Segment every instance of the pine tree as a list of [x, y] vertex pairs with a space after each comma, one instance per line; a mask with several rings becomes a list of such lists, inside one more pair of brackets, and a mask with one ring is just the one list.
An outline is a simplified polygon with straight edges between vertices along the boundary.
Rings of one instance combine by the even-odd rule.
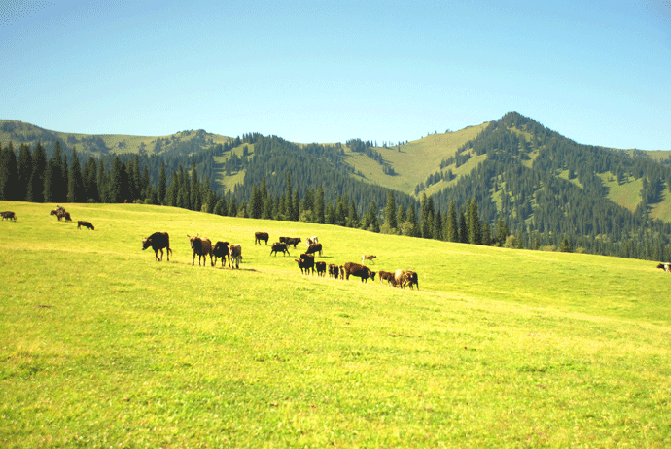
[[97, 165], [95, 159], [91, 156], [90, 156], [85, 166], [83, 174], [84, 185], [85, 193], [85, 197], [87, 200], [91, 200], [95, 202], [99, 202], [100, 200], [98, 192], [97, 183]]
[[397, 226], [402, 226], [406, 221], [406, 211], [404, 206], [399, 204], [398, 208], [397, 217]]
[[483, 221], [481, 226], [482, 232], [482, 244], [485, 245], [490, 245], [492, 244], [491, 233], [489, 225], [487, 221], [485, 221], [487, 220]]
[[408, 205], [407, 218], [407, 230], [404, 230], [405, 235], [413, 237], [421, 237], [421, 232], [419, 224], [417, 220], [415, 208], [413, 204]]
[[286, 189], [285, 204], [285, 214], [287, 220], [292, 221], [294, 216], [293, 203], [292, 199], [293, 195], [291, 183], [291, 175], [289, 171], [287, 171]]
[[460, 241], [456, 210], [455, 206], [454, 201], [451, 201], [449, 207], [447, 222], [446, 241], [452, 242], [456, 243]]
[[460, 207], [459, 220], [459, 242], [465, 244], [469, 244], [469, 231], [465, 212], [463, 207], [464, 206]]
[[158, 188], [158, 196], [159, 204], [166, 204], [165, 200], [166, 194], [166, 185], [167, 181], [166, 174], [165, 164], [164, 160], [161, 160], [161, 164], [159, 174], [157, 190]]
[[294, 197], [292, 207], [292, 211], [293, 215], [291, 219], [293, 221], [299, 221], [300, 215], [300, 198], [298, 189], [297, 188], [294, 192]]
[[29, 201], [40, 202], [45, 202], [45, 196], [44, 192], [45, 188], [45, 179], [47, 164], [46, 151], [39, 141], [34, 150], [32, 158], [33, 168], [29, 185], [29, 190], [27, 197]]
[[260, 189], [257, 188], [256, 184], [253, 184], [252, 191], [252, 197], [250, 203], [250, 217], [254, 219], [259, 219], [263, 217], [264, 208], [264, 204]]
[[396, 214], [397, 210], [395, 201], [393, 191], [388, 191], [387, 203], [385, 207], [385, 220], [390, 231], [398, 227], [398, 223]]
[[18, 182], [18, 173], [17, 160], [12, 143], [10, 141], [9, 145], [0, 150], [0, 199], [5, 200], [18, 200], [18, 192], [16, 186]]
[[110, 181], [110, 196], [109, 201], [112, 203], [118, 203], [127, 200], [129, 196], [127, 184], [128, 184], [128, 178], [125, 167], [118, 155], [114, 159], [112, 171], [112, 177]]
[[104, 163], [101, 159], [98, 165], [97, 180], [97, 188], [100, 199], [101, 202], [106, 203], [110, 202], [109, 187], [108, 177], [106, 173], [104, 167]]
[[325, 215], [325, 223], [328, 224], [336, 224], [336, 214], [335, 209], [330, 201], [326, 204]]
[[477, 203], [474, 198], [473, 201], [469, 203], [468, 208], [468, 243], [476, 245], [480, 245], [482, 242], [482, 236], [480, 227], [480, 223], [477, 212]]
[[86, 202], [84, 182], [81, 170], [80, 162], [75, 149], [73, 149], [72, 163], [69, 170], [68, 181], [68, 185], [67, 202]]
[[368, 211], [363, 220], [362, 224], [362, 228], [373, 232], [380, 232], [379, 224], [377, 218], [377, 209], [374, 201], [371, 201]]
[[30, 189], [30, 183], [33, 167], [32, 155], [31, 154], [28, 145], [24, 144], [20, 144], [19, 153], [17, 163], [18, 174], [17, 187], [17, 195], [20, 201], [31, 201], [28, 197]]
[[350, 227], [354, 228], [358, 228], [360, 224], [359, 222], [359, 218], [357, 213], [355, 204], [353, 200], [350, 200], [350, 205], [347, 220], [347, 226]]
[[190, 190], [190, 207], [192, 210], [199, 211], [201, 210], [202, 203], [201, 188], [198, 178], [195, 161], [195, 159], [192, 164]]
[[316, 218], [318, 223], [325, 223], [325, 214], [324, 193], [323, 189], [320, 185], [316, 193], [315, 203], [315, 210]]
[[50, 202], [56, 202], [60, 203], [65, 201], [65, 195], [61, 195], [62, 191], [66, 190], [67, 186], [64, 188], [61, 184], [63, 179], [62, 170], [62, 158], [59, 141], [54, 142], [54, 148], [52, 156], [48, 162], [45, 176], [44, 187], [45, 201]]

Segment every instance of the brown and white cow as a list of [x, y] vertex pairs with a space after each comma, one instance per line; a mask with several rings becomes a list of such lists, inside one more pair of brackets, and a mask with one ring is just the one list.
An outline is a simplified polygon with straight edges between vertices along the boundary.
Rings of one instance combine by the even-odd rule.
[[[231, 244], [233, 245], [229, 245], [229, 254], [230, 262], [234, 263], [236, 269], [239, 269], [239, 265], [241, 258], [242, 260], [241, 249], [241, 245], [237, 244]], [[232, 265], [231, 268], [232, 270]]]
[[195, 256], [198, 255], [199, 259], [199, 266], [201, 266], [200, 261], [202, 256], [203, 260], [203, 266], [206, 266], [206, 259], [208, 255], [211, 260], [211, 266], [215, 265], [212, 260], [212, 246], [211, 241], [207, 238], [196, 236], [190, 236], [187, 234], [193, 251], [192, 266], [195, 264]]
[[[163, 256], [163, 248], [167, 249], [166, 250], [166, 257], [168, 262], [170, 254], [171, 256], [172, 251], [169, 245], [169, 236], [167, 232], [156, 232], [149, 237], [142, 239], [142, 249], [145, 250], [150, 246], [154, 249], [156, 256], [156, 261], [161, 261]], [[159, 250], [161, 255], [159, 259]]]

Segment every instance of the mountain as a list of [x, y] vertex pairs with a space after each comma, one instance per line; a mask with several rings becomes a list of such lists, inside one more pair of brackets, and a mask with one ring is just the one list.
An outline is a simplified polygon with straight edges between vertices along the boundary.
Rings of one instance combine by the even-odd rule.
[[54, 132], [18, 121], [0, 121], [0, 142], [35, 144], [59, 141], [63, 147], [98, 156], [110, 170], [113, 157], [136, 158], [138, 164], [148, 166], [152, 185], [157, 183], [159, 159], [165, 162], [169, 173], [195, 168], [199, 180], [209, 179], [211, 189], [234, 198], [239, 203], [251, 201], [256, 189], [262, 186], [266, 200], [278, 201], [291, 190], [304, 198], [322, 187], [325, 201], [352, 210], [355, 216], [362, 217], [371, 205], [382, 222], [389, 190], [395, 192], [397, 207], [414, 206], [423, 229], [421, 235], [444, 239], [444, 231], [429, 231], [446, 223], [451, 204], [461, 216], [475, 200], [478, 220], [490, 227], [492, 235], [503, 232], [514, 235], [522, 247], [558, 246], [564, 240], [589, 252], [653, 258], [671, 251], [671, 158], [663, 152], [648, 153], [638, 150], [621, 150], [580, 144], [516, 112], [510, 112], [500, 119], [465, 128], [458, 131], [432, 134], [413, 141], [381, 145], [356, 138], [341, 144], [299, 144], [256, 133], [233, 138], [207, 133], [203, 130], [182, 132], [163, 137], [101, 136]]
[[0, 120], [0, 143], [5, 146], [11, 141], [15, 144], [25, 143], [32, 147], [39, 142], [48, 147], [56, 141], [60, 141], [64, 148], [77, 148], [78, 153], [87, 155], [91, 154], [99, 157], [107, 155], [126, 154], [168, 155], [189, 154], [200, 151], [204, 148], [219, 144], [223, 144], [232, 141], [229, 137], [208, 133], [203, 130], [186, 130], [167, 136], [135, 136], [114, 134], [100, 135], [83, 134], [53, 131], [45, 129], [29, 123], [15, 120]]

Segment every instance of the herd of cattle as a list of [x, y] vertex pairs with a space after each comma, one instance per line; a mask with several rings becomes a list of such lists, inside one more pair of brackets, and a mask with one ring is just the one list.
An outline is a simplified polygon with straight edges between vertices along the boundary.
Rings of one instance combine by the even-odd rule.
[[[407, 286], [411, 288], [415, 287], [419, 290], [417, 273], [413, 271], [400, 269], [393, 272], [380, 271], [376, 273], [364, 264], [366, 260], [371, 260], [376, 257], [363, 255], [362, 264], [347, 261], [344, 265], [328, 264], [328, 270], [329, 276], [335, 279], [348, 280], [350, 276], [360, 277], [362, 282], [366, 282], [369, 278], [374, 281], [377, 273], [381, 283], [386, 280], [388, 285], [403, 288]], [[192, 265], [195, 265], [195, 257], [198, 256], [199, 265], [205, 266], [209, 255], [211, 266], [216, 266], [220, 257], [222, 268], [225, 267], [227, 257], [229, 267], [239, 269], [239, 263], [242, 258], [241, 251], [241, 245], [218, 241], [214, 246], [209, 238], [197, 236], [191, 236], [187, 234], [192, 250]], [[302, 274], [314, 274], [316, 270], [318, 276], [325, 276], [327, 269], [326, 261], [315, 261], [315, 254], [323, 255], [323, 248], [316, 235], [306, 239], [306, 250], [296, 260]], [[156, 232], [150, 236], [142, 239], [142, 250], [152, 247], [155, 252], [156, 261], [161, 261], [165, 250], [167, 262], [172, 253], [168, 232]], [[269, 256], [281, 252], [290, 256], [289, 247], [296, 248], [301, 242], [301, 238], [280, 237], [279, 242], [272, 244]], [[255, 232], [255, 245], [263, 242], [267, 245], [269, 238], [267, 232]]]

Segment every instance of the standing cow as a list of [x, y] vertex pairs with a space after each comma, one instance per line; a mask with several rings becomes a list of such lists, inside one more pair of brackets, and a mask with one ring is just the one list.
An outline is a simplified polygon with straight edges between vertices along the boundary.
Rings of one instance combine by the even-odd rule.
[[[220, 258], [222, 259], [222, 269], [225, 265], [226, 259], [229, 255], [229, 242], [224, 242], [218, 241], [212, 250], [212, 255], [214, 258], [214, 265], [218, 264], [217, 263], [217, 259]], [[229, 259], [229, 267], [230, 265], [230, 257]]]
[[[156, 232], [149, 237], [142, 239], [143, 250], [147, 250], [146, 249], [151, 246], [154, 250], [156, 255], [156, 261], [161, 261], [163, 256], [163, 248], [167, 249], [166, 250], [166, 255], [167, 261], [169, 261], [169, 257], [172, 252], [171, 248], [169, 246], [169, 236], [167, 232]], [[159, 250], [161, 255], [159, 259]]]
[[189, 236], [187, 233], [187, 237], [189, 238], [191, 246], [193, 250], [192, 267], [195, 263], [195, 256], [198, 255], [199, 257], [199, 267], [201, 256], [203, 259], [203, 266], [206, 266], [206, 260], [207, 256], [210, 256], [211, 262], [211, 266], [215, 266], [212, 260], [212, 248], [211, 241], [207, 238], [196, 236]]
[[[236, 269], [239, 269], [239, 264], [241, 257], [242, 259], [241, 252], [241, 245], [237, 244], [232, 244], [234, 245], [229, 245], [229, 263], [234, 263]], [[231, 268], [232, 270], [232, 265]]]
[[369, 277], [373, 282], [375, 277], [376, 272], [372, 271], [367, 267], [363, 265], [356, 263], [352, 262], [348, 262], [344, 264], [345, 275], [345, 279], [348, 280], [351, 275], [356, 276], [361, 278], [361, 282], [367, 281]]
[[267, 232], [255, 232], [255, 245], [258, 244], [260, 244], [262, 240], [264, 241], [266, 245], [269, 238], [269, 236]]
[[275, 252], [275, 257], [278, 251], [283, 252], [283, 256], [286, 256], [287, 252], [290, 255], [287, 245], [284, 243], [274, 243], [271, 248], [271, 251], [269, 255], [271, 255]]

